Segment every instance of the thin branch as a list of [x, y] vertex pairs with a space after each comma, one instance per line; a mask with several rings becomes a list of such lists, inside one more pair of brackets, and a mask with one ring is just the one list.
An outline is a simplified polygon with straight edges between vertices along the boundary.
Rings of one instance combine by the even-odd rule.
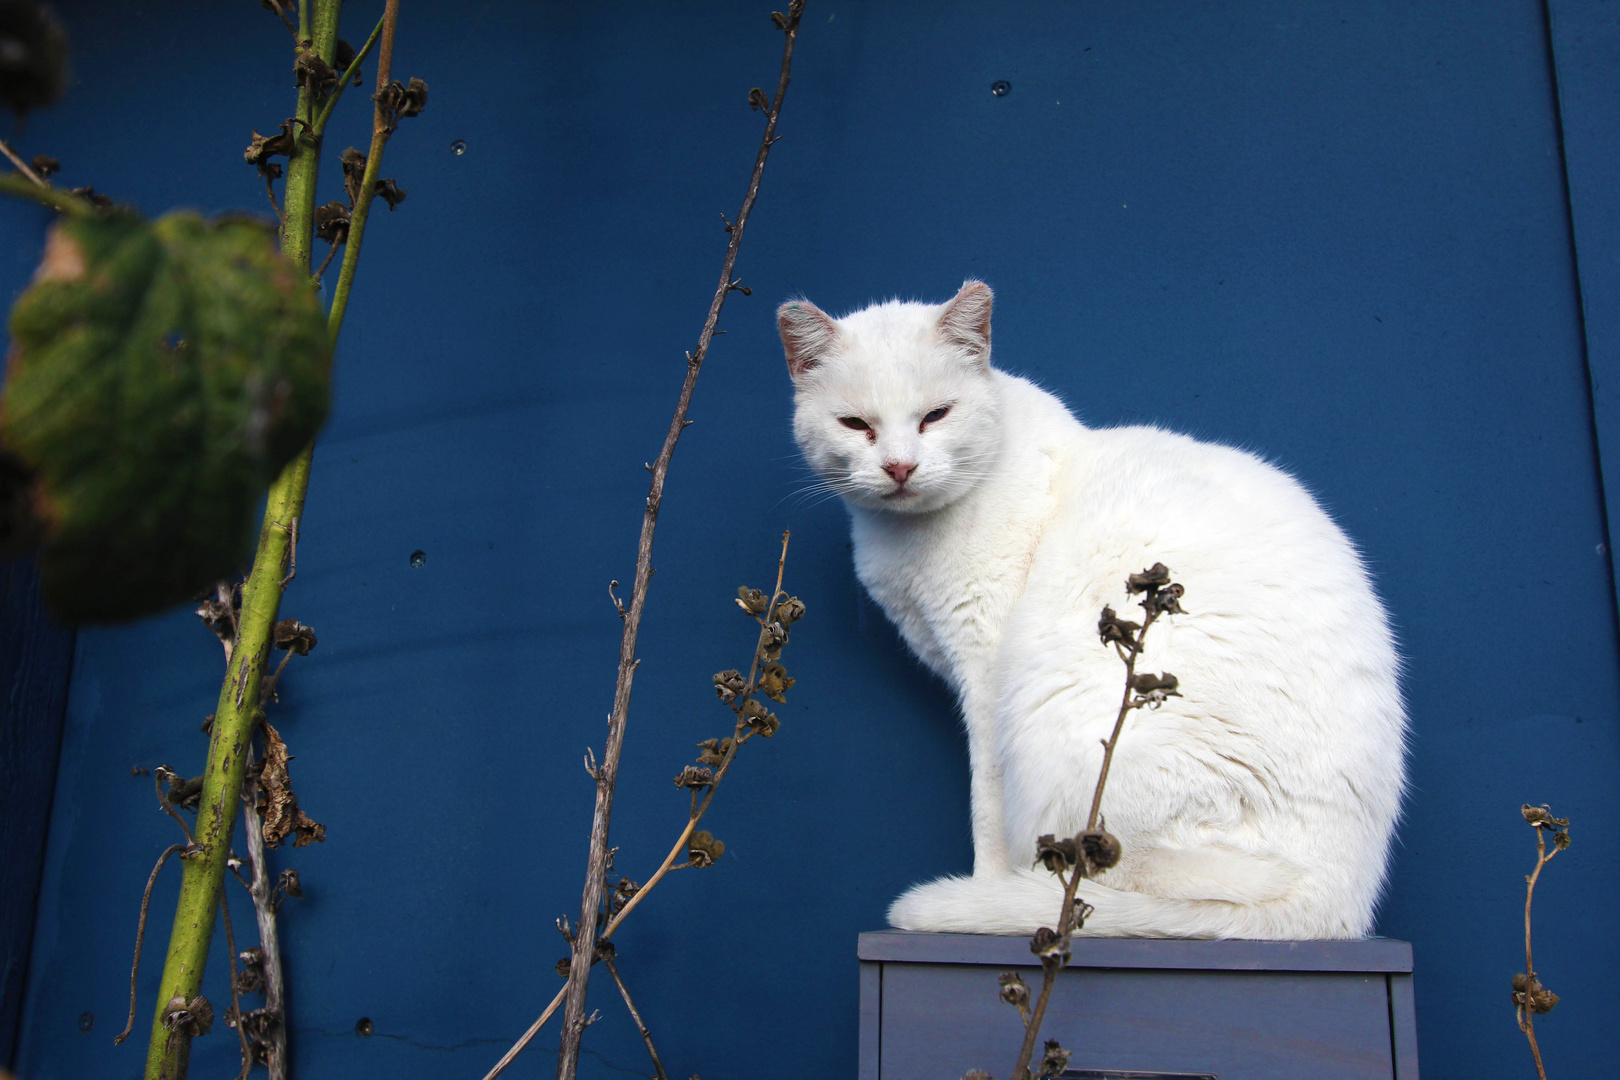
[[285, 227], [286, 216], [275, 196], [272, 177], [267, 174], [264, 178], [266, 187], [267, 197], [279, 221]]
[[131, 1034], [135, 1020], [137, 1003], [137, 979], [148, 912], [152, 892], [160, 871], [170, 856], [187, 848], [190, 844], [175, 844], [164, 850], [153, 867], [144, 891], [140, 908], [138, 926], [130, 979], [130, 1001], [128, 1018], [124, 1029], [114, 1040], [114, 1045], [120, 1044]]
[[1114, 752], [1122, 732], [1124, 722], [1134, 707], [1132, 701], [1135, 666], [1144, 643], [1146, 634], [1161, 612], [1156, 608], [1151, 608], [1146, 613], [1142, 628], [1133, 640], [1125, 659], [1126, 670], [1124, 694], [1114, 727], [1104, 746], [1104, 757], [1087, 820], [1086, 831], [1091, 831], [1097, 827], [1103, 793], [1108, 777]]
[[[341, 326], [359, 257], [364, 233], [385, 148], [392, 131], [387, 112], [379, 99], [374, 106], [373, 134], [358, 196], [352, 209], [344, 254], [329, 313], [329, 327], [334, 337]], [[378, 58], [377, 91], [380, 96], [391, 78], [391, 67], [399, 0], [387, 0], [382, 22]]]
[[[320, 280], [333, 260], [336, 253], [341, 244], [334, 241], [330, 247], [329, 252], [316, 271], [313, 276], [316, 281]], [[287, 581], [291, 581], [291, 575], [288, 576]]]
[[604, 963], [617, 987], [638, 1030], [646, 1046], [658, 1080], [669, 1080], [668, 1076], [654, 1045], [648, 1028], [638, 1011], [617, 969], [614, 959], [605, 957]]
[[159, 766], [154, 772], [154, 784], [158, 800], [163, 810], [173, 818], [187, 838], [188, 843], [195, 843], [193, 832], [182, 816], [168, 799], [162, 787], [165, 776], [179, 776], [166, 766]]
[[237, 1080], [247, 1080], [253, 1064], [253, 1056], [248, 1044], [240, 1002], [236, 967], [237, 953], [229, 908], [227, 891], [222, 888], [219, 892], [219, 902], [227, 940], [228, 964], [232, 1005], [236, 1018], [235, 1026], [238, 1037], [242, 1064]]
[[693, 390], [730, 287], [742, 236], [755, 202], [790, 78], [792, 56], [804, 1], [794, 0], [789, 5], [780, 77], [744, 199], [730, 237], [717, 286], [695, 350], [689, 357], [685, 377], [665, 439], [655, 462], [638, 545], [636, 571], [623, 628], [617, 681], [602, 764], [599, 770], [588, 860], [582, 899], [580, 925], [574, 945], [558, 1059], [557, 1080], [574, 1080], [583, 1026], [586, 989], [596, 936], [595, 920], [604, 886], [610, 818], [637, 660], [636, 646], [652, 571], [652, 546], [667, 474], [677, 442], [684, 428]]
[[5, 140], [0, 139], [0, 153], [10, 160], [20, 173], [39, 187], [49, 189], [51, 186], [33, 170], [31, 166], [23, 160]]

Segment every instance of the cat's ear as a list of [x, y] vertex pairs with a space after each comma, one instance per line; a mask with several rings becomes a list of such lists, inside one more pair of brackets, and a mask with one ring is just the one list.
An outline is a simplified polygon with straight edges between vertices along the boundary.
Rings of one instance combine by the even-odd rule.
[[987, 284], [970, 278], [965, 282], [956, 296], [946, 304], [936, 323], [936, 330], [941, 340], [967, 349], [982, 364], [988, 367], [990, 351], [990, 337], [993, 294]]
[[806, 299], [784, 303], [777, 310], [777, 320], [790, 375], [797, 382], [826, 358], [839, 342], [841, 334], [833, 320]]

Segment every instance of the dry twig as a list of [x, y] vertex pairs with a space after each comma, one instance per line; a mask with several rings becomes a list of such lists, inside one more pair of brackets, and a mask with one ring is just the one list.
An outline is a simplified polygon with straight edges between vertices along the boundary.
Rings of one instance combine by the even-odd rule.
[[[731, 231], [719, 281], [694, 352], [688, 353], [686, 373], [662, 447], [651, 468], [652, 478], [639, 540], [636, 571], [624, 619], [617, 679], [603, 758], [596, 772], [596, 799], [579, 925], [568, 982], [558, 999], [566, 1001], [559, 1053], [558, 1080], [574, 1080], [580, 1041], [585, 1025], [585, 994], [597, 936], [596, 917], [601, 908], [607, 863], [609, 825], [634, 676], [637, 666], [636, 645], [652, 570], [652, 545], [670, 461], [682, 431], [689, 423], [686, 418], [695, 385], [727, 296], [733, 291], [733, 272], [744, 229], [755, 202], [789, 81], [792, 57], [804, 0], [792, 0], [787, 15], [772, 16], [785, 37], [779, 83], [767, 113], [765, 128], [742, 206]], [[558, 1005], [556, 1000], [485, 1078], [497, 1077], [533, 1037]], [[634, 904], [634, 898], [611, 925], [616, 925]], [[682, 836], [691, 838], [692, 822]]]
[[[1141, 594], [1145, 617], [1141, 625], [1120, 618], [1106, 605], [1097, 624], [1102, 644], [1113, 646], [1125, 667], [1124, 691], [1114, 726], [1104, 745], [1104, 755], [1085, 828], [1076, 837], [1059, 840], [1048, 834], [1037, 839], [1036, 860], [1057, 875], [1064, 888], [1057, 929], [1040, 928], [1031, 942], [1031, 950], [1040, 958], [1044, 979], [1032, 1010], [1029, 1004], [1029, 989], [1015, 971], [1001, 974], [1001, 999], [1018, 1008], [1026, 1030], [1012, 1075], [1013, 1080], [1032, 1080], [1030, 1064], [1058, 974], [1070, 959], [1072, 934], [1082, 927], [1092, 908], [1076, 896], [1080, 881], [1117, 864], [1122, 853], [1118, 840], [1106, 831], [1101, 805], [1115, 750], [1129, 713], [1144, 706], [1156, 708], [1171, 696], [1178, 696], [1176, 676], [1166, 673], [1137, 675], [1136, 668], [1149, 629], [1161, 615], [1183, 613], [1179, 604], [1184, 588], [1170, 579], [1170, 571], [1160, 562], [1128, 579], [1125, 586], [1130, 594]], [[1066, 1069], [1070, 1054], [1055, 1040], [1048, 1040], [1034, 1080], [1057, 1076]], [[988, 1074], [974, 1071], [988, 1080]]]
[[[1569, 820], [1553, 817], [1548, 806], [1534, 807], [1526, 803], [1521, 808], [1522, 817], [1536, 830], [1537, 864], [1526, 878], [1527, 887], [1524, 914], [1524, 927], [1526, 960], [1525, 971], [1515, 976], [1512, 981], [1514, 1003], [1519, 1027], [1526, 1036], [1531, 1049], [1539, 1080], [1547, 1079], [1534, 1029], [1533, 1016], [1550, 1012], [1560, 998], [1541, 984], [1534, 967], [1531, 943], [1531, 911], [1534, 893], [1541, 872], [1554, 857], [1569, 846]], [[1549, 832], [1553, 838], [1553, 850], [1546, 849], [1546, 836]]]

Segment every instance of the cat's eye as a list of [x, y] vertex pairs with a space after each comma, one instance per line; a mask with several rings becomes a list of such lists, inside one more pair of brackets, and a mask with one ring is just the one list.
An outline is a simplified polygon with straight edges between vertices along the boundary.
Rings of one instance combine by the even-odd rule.
[[867, 431], [871, 430], [869, 425], [863, 420], [857, 417], [851, 416], [839, 417], [839, 422], [844, 426], [850, 429], [860, 431]]
[[951, 410], [952, 405], [944, 405], [933, 410], [924, 416], [918, 430], [921, 431], [928, 425], [936, 422], [944, 418]]

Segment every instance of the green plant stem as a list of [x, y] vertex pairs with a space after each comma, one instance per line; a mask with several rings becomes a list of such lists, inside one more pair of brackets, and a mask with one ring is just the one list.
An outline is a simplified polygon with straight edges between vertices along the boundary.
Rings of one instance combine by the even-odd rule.
[[[243, 591], [235, 644], [218, 701], [199, 802], [195, 840], [201, 851], [183, 864], [181, 889], [158, 997], [146, 1067], [146, 1080], [184, 1080], [189, 1062], [190, 1036], [164, 1028], [163, 1019], [172, 998], [189, 1002], [199, 995], [254, 729], [260, 717], [259, 690], [271, 648], [272, 631], [279, 613], [283, 572], [294, 522], [302, 513], [313, 449], [309, 447], [290, 463], [271, 486], [255, 558]], [[313, 229], [314, 196], [319, 164], [319, 140], [300, 136], [290, 157], [281, 250], [307, 274]], [[315, 0], [314, 47], [328, 60], [334, 52], [341, 0]], [[313, 105], [307, 88], [300, 90], [297, 115], [307, 118]], [[300, 31], [308, 26], [307, 2], [300, 5]]]
[[387, 16], [386, 10], [384, 15], [380, 17], [371, 34], [341, 76], [335, 88], [322, 107], [312, 124], [312, 131], [315, 138], [321, 138], [335, 106], [382, 32]]
[[[373, 132], [361, 185], [353, 208], [343, 258], [333, 295], [330, 318], [335, 333], [346, 309], [376, 183], [385, 147], [391, 133], [386, 112], [378, 105], [374, 110]], [[385, 26], [381, 36], [378, 64], [377, 91], [381, 92], [390, 80], [394, 28], [397, 21], [398, 0], [387, 0], [382, 22]]]
[[64, 213], [76, 216], [91, 216], [96, 210], [88, 201], [61, 189], [34, 184], [19, 174], [0, 174], [0, 193], [33, 201]]

